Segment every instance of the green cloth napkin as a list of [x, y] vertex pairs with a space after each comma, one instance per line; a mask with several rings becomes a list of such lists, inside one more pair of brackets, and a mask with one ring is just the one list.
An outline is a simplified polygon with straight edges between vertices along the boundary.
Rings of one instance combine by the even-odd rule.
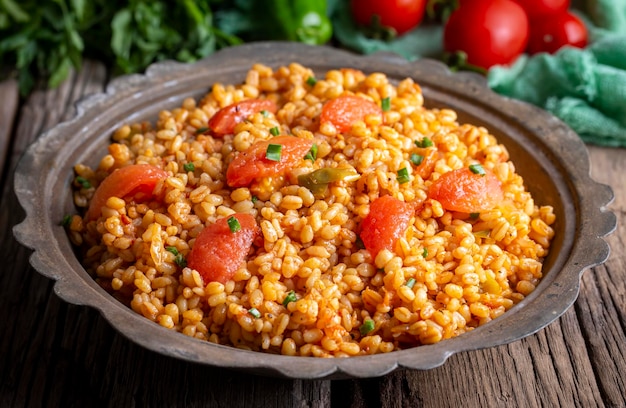
[[626, 147], [626, 35], [615, 34], [600, 38], [585, 49], [565, 47], [552, 55], [543, 53], [530, 57], [522, 57], [511, 67], [493, 67], [488, 73], [487, 77], [490, 88], [503, 95], [522, 100], [544, 108], [568, 124], [586, 142], [600, 145]]

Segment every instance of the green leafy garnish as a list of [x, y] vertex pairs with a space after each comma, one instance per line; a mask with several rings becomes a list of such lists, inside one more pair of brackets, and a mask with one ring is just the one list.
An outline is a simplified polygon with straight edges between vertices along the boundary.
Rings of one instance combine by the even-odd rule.
[[179, 252], [176, 247], [172, 246], [168, 246], [164, 248], [169, 252], [176, 256], [177, 254], [178, 256]]
[[314, 143], [311, 148], [309, 152], [305, 155], [304, 159], [307, 160], [313, 161], [314, 163], [317, 158], [318, 148], [317, 144]]
[[429, 253], [427, 248], [424, 248], [422, 254], [423, 258], [427, 258]]
[[176, 255], [174, 261], [179, 267], [184, 268], [187, 266], [187, 262], [183, 255], [179, 253], [179, 254]]
[[410, 278], [406, 283], [405, 285], [409, 288], [413, 288], [416, 282], [417, 281], [413, 278]]
[[409, 158], [409, 159], [413, 164], [417, 166], [421, 164], [424, 158], [424, 156], [419, 155], [415, 153], [412, 153]]
[[69, 226], [71, 223], [72, 219], [72, 215], [67, 214], [67, 215], [64, 216], [61, 222], [61, 225], [65, 227]]
[[271, 113], [267, 110], [261, 110], [260, 113], [261, 113], [263, 117], [268, 117], [270, 114]]
[[381, 102], [381, 109], [385, 112], [389, 111], [391, 108], [391, 98], [389, 97], [385, 97], [387, 98], [383, 98]]
[[195, 132], [196, 135], [199, 135], [204, 133], [208, 131], [210, 129], [207, 127], [200, 127], [202, 128], [198, 128]]
[[275, 127], [270, 128], [270, 134], [274, 136], [278, 136], [280, 133], [280, 128], [277, 126]]
[[193, 172], [195, 170], [195, 166], [194, 163], [190, 162], [189, 163], [185, 163], [183, 166], [185, 172]]
[[469, 170], [473, 173], [482, 176], [484, 176], [486, 173], [484, 169], [481, 164], [473, 164], [469, 166]]
[[315, 77], [311, 76], [309, 76], [306, 81], [307, 85], [312, 86], [313, 86], [317, 83], [317, 79]]
[[241, 226], [237, 218], [233, 216], [232, 216], [227, 219], [227, 223], [231, 232], [234, 233], [240, 230], [241, 228]]
[[92, 186], [90, 182], [88, 180], [81, 176], [77, 176], [75, 179], [76, 183], [78, 183], [82, 188], [87, 189], [91, 188]]
[[410, 177], [408, 171], [409, 170], [405, 167], [397, 171], [397, 180], [401, 185], [410, 181]]
[[292, 289], [286, 296], [282, 303], [285, 307], [290, 303], [293, 302], [295, 302], [297, 299], [295, 292]]
[[366, 318], [363, 323], [360, 327], [359, 330], [362, 336], [364, 336], [368, 334], [374, 330], [375, 326], [375, 324], [373, 320], [369, 318]]
[[418, 147], [423, 148], [431, 147], [434, 145], [433, 141], [429, 138], [428, 137], [424, 137], [423, 139], [419, 141], [415, 141], [415, 145]]
[[256, 318], [260, 318], [261, 316], [261, 314], [259, 310], [255, 308], [250, 308], [248, 311], [249, 314]]
[[269, 160], [279, 162], [281, 159], [282, 145], [278, 144], [270, 144], [267, 146], [266, 153], [266, 158]]

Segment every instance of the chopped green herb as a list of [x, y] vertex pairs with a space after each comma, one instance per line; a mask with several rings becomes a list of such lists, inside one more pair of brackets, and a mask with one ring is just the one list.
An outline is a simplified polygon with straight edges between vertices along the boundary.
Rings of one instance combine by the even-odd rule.
[[412, 163], [417, 166], [421, 164], [424, 158], [424, 157], [415, 153], [412, 153], [409, 158]]
[[410, 177], [408, 171], [408, 170], [406, 167], [399, 170], [398, 169], [397, 176], [397, 180], [401, 185], [410, 181]]
[[231, 232], [234, 233], [240, 230], [241, 228], [241, 226], [237, 218], [233, 216], [232, 216], [227, 219], [227, 223]]
[[266, 157], [268, 160], [275, 161], [279, 162], [281, 159], [282, 145], [278, 144], [269, 144], [266, 151]]
[[278, 136], [280, 133], [280, 129], [277, 125], [276, 127], [272, 127], [270, 130], [270, 133], [274, 136]]
[[190, 162], [184, 164], [183, 167], [186, 172], [193, 172], [195, 170], [195, 166], [194, 163]]
[[315, 162], [316, 158], [317, 158], [318, 148], [317, 144], [314, 143], [311, 148], [310, 150], [304, 158], [306, 160], [310, 160], [313, 162]]
[[72, 215], [67, 214], [67, 215], [64, 216], [61, 222], [61, 225], [65, 227], [69, 226], [71, 223], [72, 219]]
[[318, 195], [325, 193], [330, 183], [340, 181], [351, 182], [360, 178], [359, 172], [352, 168], [331, 168], [326, 167], [313, 171], [310, 173], [302, 174], [298, 176], [298, 181], [299, 185], [308, 188], [313, 194]]
[[285, 307], [291, 302], [295, 302], [297, 299], [295, 292], [292, 289], [286, 296], [282, 303]]
[[429, 253], [427, 248], [424, 248], [422, 254], [423, 258], [427, 258], [428, 257], [428, 253]]
[[374, 330], [375, 326], [375, 324], [373, 320], [369, 318], [366, 318], [363, 323], [360, 327], [359, 329], [362, 336], [364, 336], [368, 334]]
[[176, 247], [172, 246], [168, 246], [164, 248], [167, 250], [165, 251], [171, 252], [174, 256], [179, 255], [179, 252]]
[[257, 202], [259, 200], [257, 196], [253, 196], [252, 195], [251, 200], [253, 204]]
[[475, 212], [469, 214], [470, 218], [470, 219], [475, 220], [479, 218], [480, 214], [481, 213]]
[[260, 318], [261, 316], [261, 314], [259, 310], [255, 308], [252, 308], [248, 310], [249, 314], [256, 318]]
[[208, 131], [210, 129], [207, 127], [201, 127], [196, 130], [195, 134], [198, 135], [202, 134]]
[[481, 164], [473, 164], [469, 166], [470, 171], [475, 174], [477, 174], [483, 176], [486, 174], [484, 169]]
[[415, 141], [415, 145], [418, 147], [424, 148], [433, 146], [434, 145], [433, 141], [429, 138], [428, 137], [424, 137], [421, 141]]
[[306, 81], [306, 82], [309, 86], [313, 86], [317, 83], [317, 79], [315, 77], [311, 76], [309, 76]]
[[76, 183], [80, 184], [82, 188], [87, 189], [91, 188], [92, 186], [90, 182], [88, 180], [81, 176], [77, 176], [75, 179]]
[[417, 281], [413, 278], [410, 278], [406, 283], [406, 285], [407, 287], [412, 289], [414, 286], [416, 282]]
[[355, 243], [355, 245], [359, 250], [364, 249], [365, 249], [365, 246], [361, 238], [357, 235]]
[[268, 117], [270, 113], [268, 110], [261, 110], [260, 113], [261, 113], [263, 117]]
[[391, 109], [391, 98], [389, 97], [385, 97], [387, 98], [383, 98], [381, 102], [381, 107], [384, 113], [388, 111]]
[[187, 262], [183, 255], [179, 253], [180, 254], [176, 255], [174, 261], [179, 267], [184, 268], [187, 266]]

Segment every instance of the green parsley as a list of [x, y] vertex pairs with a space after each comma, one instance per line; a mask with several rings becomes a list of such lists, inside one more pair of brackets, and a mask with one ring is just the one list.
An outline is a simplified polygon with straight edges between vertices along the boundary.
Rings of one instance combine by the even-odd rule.
[[227, 223], [231, 232], [234, 233], [240, 230], [241, 228], [241, 226], [237, 218], [233, 216], [232, 216], [227, 219]]
[[202, 134], [208, 131], [210, 129], [207, 127], [201, 127], [196, 130], [195, 134], [198, 135]]
[[91, 188], [92, 186], [90, 182], [88, 180], [81, 176], [77, 176], [75, 179], [76, 183], [78, 183], [82, 188], [87, 189]]
[[433, 141], [429, 138], [428, 137], [424, 137], [421, 141], [415, 141], [415, 145], [418, 147], [422, 148], [431, 147], [434, 145]]
[[409, 170], [405, 167], [397, 171], [397, 180], [401, 185], [410, 181], [410, 177], [408, 171]]
[[295, 293], [292, 289], [286, 296], [282, 303], [286, 308], [289, 303], [297, 301], [297, 298]]
[[306, 81], [307, 85], [312, 86], [313, 86], [317, 83], [317, 79], [315, 77], [311, 76], [309, 76]]
[[194, 163], [190, 162], [189, 163], [185, 163], [183, 166], [185, 172], [193, 172], [195, 170], [195, 166]]
[[411, 289], [413, 288], [416, 282], [417, 281], [413, 278], [411, 278], [406, 282], [405, 286], [406, 286]]
[[359, 330], [362, 336], [364, 336], [368, 334], [374, 330], [375, 326], [375, 324], [373, 320], [369, 318], [366, 318], [363, 323], [360, 327]]
[[174, 261], [179, 267], [184, 268], [187, 266], [187, 262], [183, 255], [179, 253], [179, 254], [176, 255]]
[[176, 247], [172, 246], [168, 246], [164, 248], [169, 252], [176, 256], [177, 255], [179, 255], [179, 252]]
[[282, 145], [278, 144], [270, 144], [267, 146], [266, 153], [266, 158], [269, 160], [273, 161], [280, 162], [281, 159]]
[[486, 173], [484, 169], [481, 164], [473, 164], [469, 166], [470, 171], [475, 174], [482, 176], [485, 176]]
[[268, 117], [270, 113], [268, 110], [261, 110], [260, 113], [261, 113], [263, 117]]
[[259, 200], [257, 196], [252, 196], [251, 199], [252, 203], [254, 204]]
[[311, 148], [309, 152], [305, 155], [304, 159], [307, 160], [311, 160], [309, 161], [315, 162], [316, 158], [317, 158], [318, 148], [317, 144], [314, 143]]
[[427, 258], [428, 257], [428, 253], [429, 253], [427, 248], [424, 248], [422, 254], [423, 258]]
[[381, 102], [381, 107], [384, 113], [388, 111], [391, 109], [391, 98], [389, 97], [385, 97], [387, 98], [383, 98]]
[[64, 216], [61, 222], [61, 225], [65, 227], [69, 226], [71, 223], [72, 219], [72, 215], [67, 214], [67, 215]]
[[280, 133], [280, 128], [277, 126], [273, 127], [270, 130], [271, 135], [276, 136], [278, 136]]
[[412, 153], [410, 156], [409, 160], [415, 165], [417, 166], [421, 164], [424, 158], [424, 156], [419, 155], [415, 153]]
[[252, 308], [248, 310], [249, 314], [256, 318], [260, 318], [261, 316], [261, 314], [259, 310], [255, 308]]

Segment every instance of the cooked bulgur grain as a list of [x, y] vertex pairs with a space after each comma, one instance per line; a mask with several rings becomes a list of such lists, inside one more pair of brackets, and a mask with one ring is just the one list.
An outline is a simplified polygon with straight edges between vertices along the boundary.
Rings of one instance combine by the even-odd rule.
[[[168, 175], [154, 184], [145, 182], [143, 196], [122, 189], [105, 200], [92, 219], [74, 216], [68, 226], [72, 242], [83, 249], [83, 264], [101, 285], [140, 314], [166, 328], [207, 341], [248, 349], [288, 355], [342, 357], [386, 352], [437, 342], [462, 334], [496, 318], [532, 292], [542, 277], [542, 259], [546, 256], [553, 233], [554, 214], [550, 206], [539, 207], [527, 191], [506, 150], [486, 128], [458, 123], [454, 110], [424, 108], [421, 87], [408, 77], [395, 85], [382, 73], [365, 74], [355, 69], [332, 70], [312, 83], [313, 71], [294, 62], [276, 69], [255, 64], [239, 85], [217, 83], [201, 101], [186, 99], [179, 108], [161, 112], [155, 124], [137, 123], [124, 125], [113, 134], [113, 141], [96, 169], [77, 163], [74, 172], [92, 185], [74, 183], [75, 206], [87, 209], [97, 187], [116, 169], [135, 164], [149, 164], [165, 171]], [[185, 265], [200, 232], [235, 213], [253, 215], [259, 231], [251, 245], [241, 247], [232, 272], [214, 281], [205, 281], [202, 272]], [[445, 173], [477, 164], [498, 179], [503, 198], [491, 208], [469, 213], [451, 211], [429, 195], [429, 187]], [[308, 141], [311, 152], [294, 158], [285, 169], [259, 177], [242, 186], [230, 187], [225, 173], [233, 159], [261, 141], [271, 141], [278, 132]], [[390, 233], [392, 244], [373, 253], [363, 247], [360, 228], [374, 201], [383, 196], [393, 196], [399, 212], [408, 211], [408, 227], [394, 230], [395, 218], [367, 221]], [[326, 102], [348, 94], [369, 100], [365, 114], [353, 120], [347, 131], [340, 132], [331, 119], [319, 120]], [[224, 136], [207, 130], [209, 120], [222, 108], [252, 98], [272, 101], [277, 107], [275, 114], [265, 109], [232, 120]], [[378, 112], [375, 106], [389, 97], [390, 109]], [[335, 170], [313, 174], [318, 168]]]

